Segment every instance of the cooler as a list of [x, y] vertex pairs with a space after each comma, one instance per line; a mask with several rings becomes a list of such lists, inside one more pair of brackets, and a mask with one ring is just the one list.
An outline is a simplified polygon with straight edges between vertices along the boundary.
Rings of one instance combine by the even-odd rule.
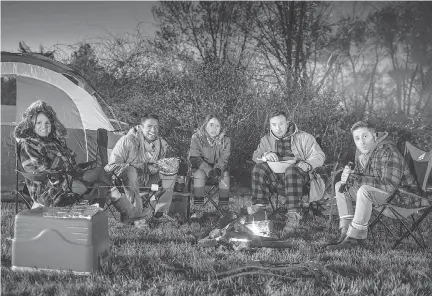
[[69, 271], [81, 274], [89, 274], [108, 261], [110, 257], [110, 240], [108, 232], [108, 214], [100, 208], [92, 206], [79, 206], [70, 208], [38, 208], [18, 213], [15, 218], [15, 225], [14, 238], [12, 242], [12, 270], [35, 270], [42, 269], [46, 270]]

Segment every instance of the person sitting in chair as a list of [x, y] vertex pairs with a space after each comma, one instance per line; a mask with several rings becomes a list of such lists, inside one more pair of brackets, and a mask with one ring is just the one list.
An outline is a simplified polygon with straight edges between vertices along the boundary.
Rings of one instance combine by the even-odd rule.
[[189, 153], [189, 159], [193, 173], [194, 183], [193, 181], [194, 205], [200, 205], [204, 204], [204, 189], [206, 180], [212, 179], [218, 181], [219, 191], [219, 209], [224, 212], [228, 210], [229, 206], [230, 178], [228, 168], [228, 161], [230, 154], [231, 143], [229, 138], [222, 129], [222, 125], [220, 120], [215, 114], [208, 114], [200, 128], [192, 135]]
[[[138, 208], [143, 209], [143, 207], [142, 198], [140, 197], [139, 186], [149, 187], [153, 184], [158, 184], [162, 178], [162, 186], [165, 190], [155, 206], [155, 217], [159, 218], [163, 216], [169, 219], [166, 214], [168, 211], [172, 201], [175, 178], [167, 178], [159, 172], [157, 161], [164, 158], [168, 158], [173, 156], [172, 149], [164, 139], [159, 136], [159, 117], [154, 114], [146, 114], [141, 119], [141, 124], [130, 129], [128, 133], [120, 138], [116, 144], [109, 158], [109, 162], [104, 170], [115, 173], [122, 181], [125, 186], [125, 193], [129, 201], [133, 203]], [[144, 210], [150, 218], [151, 211], [149, 207], [144, 208]], [[144, 220], [139, 223], [144, 223]]]
[[[310, 180], [309, 173], [314, 169], [323, 165], [325, 159], [325, 155], [313, 136], [305, 132], [299, 130], [293, 122], [289, 121], [285, 112], [279, 110], [275, 110], [268, 115], [270, 128], [269, 133], [260, 139], [260, 142], [253, 154], [253, 160], [256, 164], [253, 169], [252, 174], [252, 205], [263, 206], [269, 204], [269, 198], [272, 194], [279, 193], [279, 199], [282, 203], [281, 207], [283, 211], [287, 211], [286, 218], [285, 231], [289, 232], [298, 227], [300, 216], [301, 199], [304, 194], [304, 187]], [[274, 162], [286, 159], [287, 158], [294, 158], [297, 160], [295, 165], [290, 166], [286, 169], [284, 174], [274, 174], [267, 162]]]
[[82, 169], [77, 165], [75, 153], [67, 147], [65, 140], [67, 136], [67, 131], [63, 124], [58, 120], [56, 113], [50, 105], [43, 101], [39, 100], [30, 105], [23, 115], [22, 120], [15, 128], [15, 135], [20, 147], [19, 155], [21, 163], [25, 172], [35, 174], [58, 172], [40, 181], [31, 182], [26, 179], [27, 186], [35, 207], [68, 206], [77, 202], [77, 196], [82, 196], [85, 200], [97, 201], [102, 208], [107, 198], [111, 200], [116, 209], [121, 213], [122, 221], [127, 222], [141, 217], [141, 213], [134, 208], [120, 193], [111, 181], [111, 179], [101, 167]]
[[[356, 146], [355, 167], [353, 171], [348, 165], [343, 170], [340, 182], [336, 183], [335, 188], [337, 205], [340, 219], [340, 236], [338, 241], [328, 246], [329, 249], [348, 249], [357, 247], [363, 244], [367, 237], [368, 229], [368, 223], [371, 217], [373, 205], [379, 205], [383, 204], [393, 191], [401, 186], [417, 191], [417, 183], [405, 162], [404, 158], [398, 150], [394, 142], [388, 138], [388, 132], [376, 133], [374, 128], [369, 122], [359, 121], [352, 126], [351, 131]], [[344, 192], [339, 192], [342, 183], [349, 189]], [[354, 209], [352, 200], [356, 200], [356, 208]]]

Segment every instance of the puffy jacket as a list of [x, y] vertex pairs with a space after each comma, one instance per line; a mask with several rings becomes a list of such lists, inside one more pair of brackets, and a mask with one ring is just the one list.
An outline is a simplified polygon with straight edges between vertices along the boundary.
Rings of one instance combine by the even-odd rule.
[[[148, 165], [155, 162], [160, 159], [172, 156], [172, 149], [165, 140], [159, 137], [151, 143], [152, 149], [154, 151], [146, 150], [144, 141], [146, 140], [139, 126], [137, 126], [130, 129], [128, 133], [119, 139], [111, 153], [108, 164], [105, 168], [106, 171], [113, 171], [117, 174], [121, 174], [124, 168], [131, 165], [141, 170], [145, 174], [151, 174], [155, 173], [149, 169]], [[154, 157], [150, 157], [149, 152], [154, 152]]]
[[189, 159], [193, 168], [198, 168], [203, 161], [204, 161], [211, 165], [220, 168], [222, 171], [228, 167], [228, 161], [230, 154], [230, 149], [231, 145], [230, 138], [221, 133], [220, 135], [213, 145], [210, 144], [205, 136], [201, 132], [197, 132], [192, 135], [189, 153]]
[[[325, 160], [325, 155], [318, 144], [313, 136], [305, 132], [298, 130], [297, 126], [294, 124], [295, 128], [294, 133], [290, 135], [291, 139], [291, 149], [295, 157], [300, 160], [306, 162], [311, 165], [313, 169], [319, 167], [323, 165]], [[276, 142], [278, 139], [270, 132], [268, 134], [261, 138], [258, 147], [253, 154], [253, 162], [260, 163], [263, 161], [257, 158], [261, 158], [265, 152], [276, 152]]]

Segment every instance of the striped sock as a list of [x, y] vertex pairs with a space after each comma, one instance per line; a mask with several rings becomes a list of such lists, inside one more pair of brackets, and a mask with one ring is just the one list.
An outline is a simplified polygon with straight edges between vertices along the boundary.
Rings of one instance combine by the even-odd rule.
[[200, 197], [194, 196], [194, 205], [203, 205], [204, 203], [204, 197]]

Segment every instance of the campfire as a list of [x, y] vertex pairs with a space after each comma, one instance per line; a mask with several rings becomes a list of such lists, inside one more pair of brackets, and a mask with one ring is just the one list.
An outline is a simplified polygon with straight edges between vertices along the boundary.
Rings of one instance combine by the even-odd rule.
[[215, 228], [203, 232], [198, 242], [204, 246], [213, 247], [220, 245], [222, 245], [234, 250], [240, 250], [264, 247], [273, 248], [288, 248], [293, 247], [291, 243], [274, 237], [274, 232], [273, 221], [267, 217], [267, 213], [264, 211], [258, 215], [249, 209], [241, 209], [240, 213], [229, 212], [220, 218]]

